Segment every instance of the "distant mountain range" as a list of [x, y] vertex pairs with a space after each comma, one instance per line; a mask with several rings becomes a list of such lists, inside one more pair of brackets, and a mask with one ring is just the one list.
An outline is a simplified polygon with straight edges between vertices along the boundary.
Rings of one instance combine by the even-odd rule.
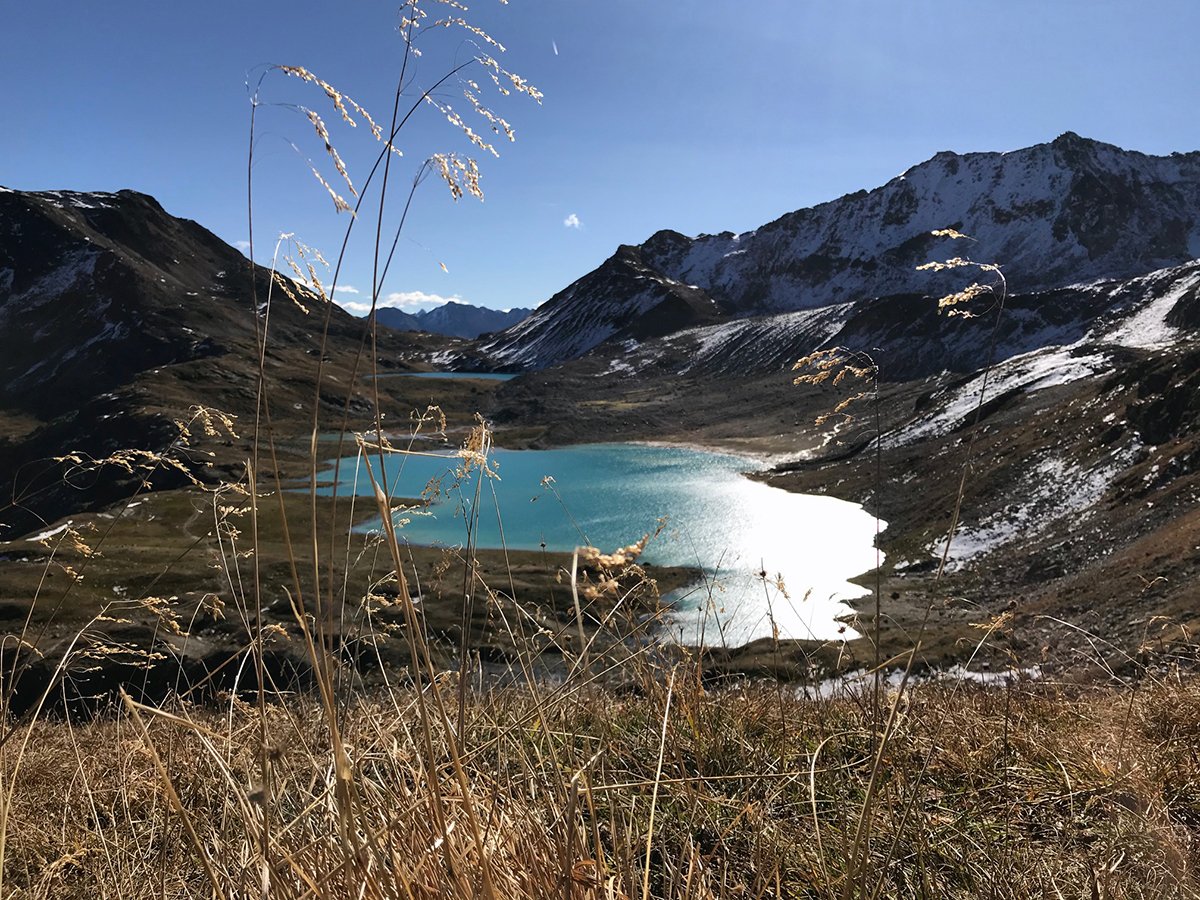
[[377, 311], [376, 318], [380, 324], [398, 331], [426, 332], [469, 339], [474, 339], [486, 333], [501, 331], [518, 323], [530, 315], [534, 310], [522, 308], [501, 310], [450, 301], [436, 308], [409, 313], [396, 308], [382, 308]]
[[[689, 236], [662, 230], [638, 246], [621, 246], [609, 260], [542, 304], [527, 319], [483, 343], [482, 350], [503, 367], [538, 369], [580, 356], [607, 342], [620, 343], [748, 317], [825, 308], [895, 295], [936, 294], [963, 283], [960, 271], [934, 275], [916, 269], [927, 260], [958, 256], [1001, 265], [1012, 291], [1028, 294], [1100, 279], [1122, 279], [1185, 263], [1200, 255], [1200, 152], [1151, 156], [1067, 133], [1053, 141], [1010, 153], [940, 153], [879, 187], [788, 214], [749, 233]], [[930, 232], [949, 227], [971, 236], [970, 242], [935, 238]]]

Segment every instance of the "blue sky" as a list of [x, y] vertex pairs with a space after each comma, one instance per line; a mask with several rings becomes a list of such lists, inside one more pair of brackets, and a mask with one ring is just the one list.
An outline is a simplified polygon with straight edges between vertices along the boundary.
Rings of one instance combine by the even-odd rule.
[[[543, 104], [501, 97], [496, 110], [516, 127], [517, 143], [500, 145], [501, 158], [480, 157], [486, 201], [453, 201], [435, 178], [419, 188], [382, 295], [387, 303], [410, 306], [424, 295], [499, 307], [538, 304], [607, 258], [620, 243], [637, 243], [662, 227], [689, 233], [752, 229], [788, 211], [877, 185], [940, 150], [1008, 150], [1051, 139], [1066, 130], [1152, 153], [1200, 149], [1200, 120], [1195, 116], [1200, 60], [1193, 43], [1200, 21], [1195, 0], [1005, 0], [950, 4], [928, 0], [760, 0], [753, 2], [634, 0], [510, 0], [474, 0], [467, 15], [508, 46], [502, 61], [545, 92]], [[199, 221], [233, 244], [247, 238], [245, 173], [249, 108], [247, 86], [271, 62], [306, 66], [385, 120], [389, 112], [402, 49], [396, 3], [214, 0], [202, 5], [146, 0], [61, 0], [0, 6], [5, 48], [0, 67], [6, 90], [0, 184], [21, 189], [139, 190], [155, 195], [170, 212]], [[337, 176], [297, 104], [321, 114], [358, 185], [379, 149], [366, 130], [345, 128], [318, 89], [275, 74], [265, 81], [255, 168], [255, 236], [260, 259], [285, 231], [335, 257], [346, 224], [307, 169], [310, 158], [333, 184]], [[390, 233], [414, 172], [429, 152], [473, 149], [433, 108], [426, 108], [401, 135], [386, 219]], [[340, 283], [360, 292], [338, 294], [348, 304], [370, 299], [374, 213], [361, 215]], [[430, 33], [412, 87], [424, 87], [475, 51], [459, 32]], [[441, 96], [480, 128], [453, 82]], [[425, 0], [434, 18], [446, 7]]]

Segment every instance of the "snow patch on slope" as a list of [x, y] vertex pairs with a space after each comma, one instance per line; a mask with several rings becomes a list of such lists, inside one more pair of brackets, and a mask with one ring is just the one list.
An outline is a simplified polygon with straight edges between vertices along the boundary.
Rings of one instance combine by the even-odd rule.
[[114, 209], [117, 196], [111, 193], [103, 192], [84, 192], [56, 190], [56, 191], [31, 192], [31, 196], [46, 200], [58, 208], [65, 208], [64, 204], [77, 209], [91, 210], [100, 209]]
[[1179, 281], [1171, 290], [1148, 302], [1139, 310], [1116, 327], [1099, 337], [1103, 342], [1131, 348], [1158, 349], [1167, 346], [1179, 338], [1180, 330], [1168, 324], [1165, 319], [1178, 301], [1200, 283], [1200, 271]]
[[665, 339], [666, 344], [689, 350], [690, 358], [677, 374], [701, 370], [736, 372], [768, 371], [786, 368], [797, 358], [820, 346], [840, 330], [850, 316], [854, 304], [849, 303], [817, 309], [743, 319], [681, 331]]
[[73, 524], [73, 520], [68, 519], [64, 524], [56, 527], [22, 539], [31, 543], [46, 541], [64, 532]]
[[[1021, 500], [971, 526], [960, 527], [953, 537], [947, 568], [952, 571], [960, 569], [981, 557], [1013, 542], [1030, 540], [1047, 530], [1052, 524], [1070, 516], [1082, 521], [1090, 516], [1090, 512], [1102, 499], [1115, 480], [1133, 461], [1141, 446], [1137, 441], [1115, 451], [1107, 461], [1098, 466], [1085, 466], [1054, 456], [1046, 456], [1031, 467], [1022, 486]], [[940, 557], [944, 548], [944, 538], [927, 547], [932, 556]]]
[[1016, 356], [997, 365], [989, 372], [982, 372], [940, 399], [937, 410], [911, 422], [893, 435], [889, 442], [895, 446], [901, 446], [921, 440], [946, 434], [967, 423], [979, 405], [1014, 390], [1030, 392], [1065, 384], [1108, 370], [1108, 358], [1106, 354], [1086, 352], [1082, 342], [1066, 347], [1051, 347]]

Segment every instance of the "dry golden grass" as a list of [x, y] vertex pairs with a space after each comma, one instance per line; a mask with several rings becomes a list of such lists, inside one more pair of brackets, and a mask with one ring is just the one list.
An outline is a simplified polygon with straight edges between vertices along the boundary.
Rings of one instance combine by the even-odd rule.
[[[314, 698], [283, 699], [261, 708], [232, 699], [222, 708], [127, 709], [88, 724], [37, 721], [4, 746], [5, 895], [16, 897], [749, 897], [1195, 897], [1200, 833], [1200, 682], [1162, 677], [1136, 690], [1022, 683], [995, 690], [929, 684], [888, 696], [893, 710], [884, 741], [873, 735], [867, 698], [806, 699], [776, 686], [752, 685], [707, 692], [685, 668], [666, 673], [644, 668], [642, 689], [614, 694], [585, 679], [556, 686], [469, 692], [463, 733], [436, 711], [455, 688], [447, 674], [420, 694], [408, 690], [338, 703], [334, 717]], [[421, 705], [434, 713], [426, 732]]]

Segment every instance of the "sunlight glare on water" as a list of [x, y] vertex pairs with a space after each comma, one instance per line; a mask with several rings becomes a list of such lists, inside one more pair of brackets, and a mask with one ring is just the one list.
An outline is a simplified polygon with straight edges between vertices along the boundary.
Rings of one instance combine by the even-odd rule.
[[[497, 507], [502, 517], [504, 541], [510, 549], [572, 551], [576, 545], [591, 544], [606, 552], [633, 543], [656, 528], [659, 517], [667, 517], [667, 528], [648, 548], [642, 560], [652, 564], [700, 567], [707, 573], [704, 583], [678, 593], [671, 634], [689, 644], [734, 646], [772, 635], [772, 619], [781, 638], [837, 639], [856, 636], [836, 619], [851, 612], [843, 602], [868, 592], [846, 581], [875, 567], [875, 519], [858, 505], [824, 496], [794, 494], [745, 477], [744, 472], [765, 467], [755, 460], [675, 446], [596, 444], [545, 450], [496, 450], [493, 456], [500, 479], [483, 484], [478, 547], [501, 546]], [[468, 482], [434, 505], [430, 516], [415, 516], [400, 534], [413, 544], [463, 545], [468, 537], [463, 510], [473, 501], [474, 485]], [[416, 497], [430, 479], [444, 475], [449, 488], [455, 457], [390, 456], [389, 481], [396, 496]], [[355, 459], [343, 460], [340, 492], [348, 492], [355, 479]], [[359, 473], [359, 494], [371, 493], [365, 472]], [[552, 488], [542, 484], [547, 475], [553, 479]]]

